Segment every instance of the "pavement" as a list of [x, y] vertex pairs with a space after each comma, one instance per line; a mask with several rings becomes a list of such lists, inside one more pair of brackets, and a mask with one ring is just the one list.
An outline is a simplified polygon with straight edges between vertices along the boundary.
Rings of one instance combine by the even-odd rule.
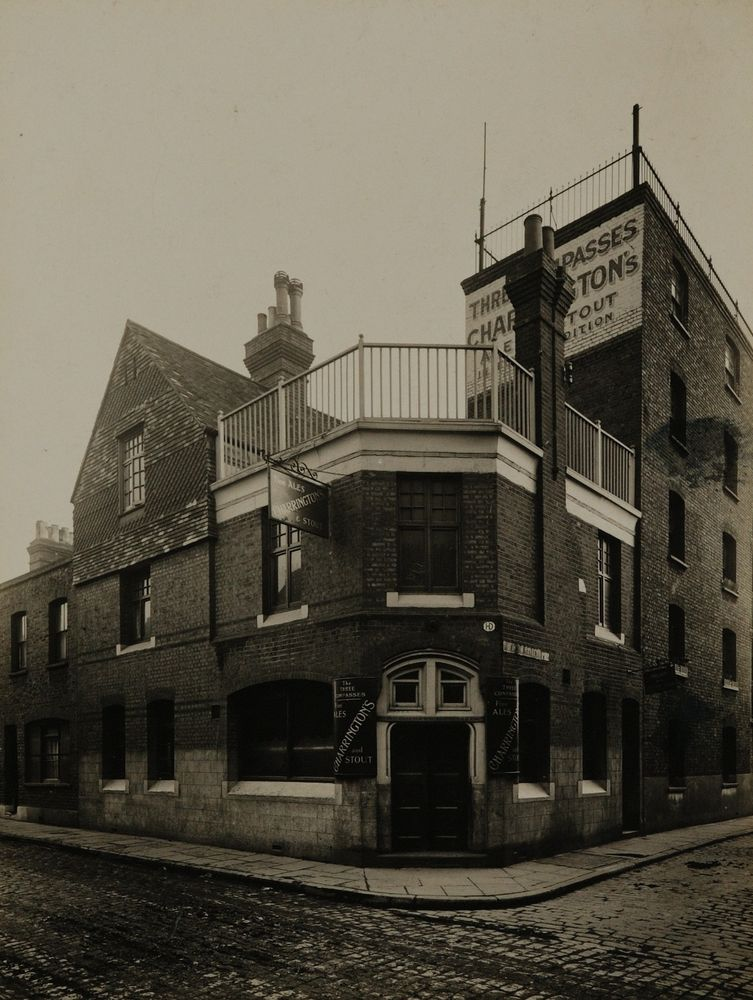
[[6, 816], [0, 817], [0, 837], [44, 844], [136, 863], [152, 864], [311, 894], [378, 906], [418, 909], [485, 909], [522, 906], [556, 897], [614, 876], [700, 848], [753, 833], [753, 815], [642, 836], [634, 835], [613, 842], [497, 868], [361, 867], [307, 860], [158, 838], [26, 822]]

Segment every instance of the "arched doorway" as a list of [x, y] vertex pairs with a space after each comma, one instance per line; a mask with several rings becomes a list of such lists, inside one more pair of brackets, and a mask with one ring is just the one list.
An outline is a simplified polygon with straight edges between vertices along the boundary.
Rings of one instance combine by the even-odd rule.
[[446, 656], [431, 652], [404, 657], [386, 668], [379, 701], [380, 781], [384, 793], [382, 819], [387, 834], [380, 839], [385, 849], [397, 853], [440, 853], [464, 851], [474, 847], [474, 792], [478, 803], [484, 779], [483, 754], [483, 707], [476, 668], [455, 656]]

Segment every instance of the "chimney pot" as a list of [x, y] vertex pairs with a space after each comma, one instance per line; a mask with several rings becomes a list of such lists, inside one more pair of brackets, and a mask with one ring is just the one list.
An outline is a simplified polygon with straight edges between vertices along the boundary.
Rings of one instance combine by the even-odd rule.
[[291, 325], [298, 328], [302, 328], [301, 311], [301, 302], [303, 291], [303, 283], [298, 279], [290, 279], [288, 288], [290, 297]]
[[271, 328], [277, 325], [278, 319], [277, 312], [277, 308], [274, 306], [270, 306], [268, 312], [268, 327]]
[[524, 221], [524, 254], [527, 255], [541, 249], [543, 244], [542, 235], [542, 217], [536, 214], [531, 214]]
[[59, 539], [59, 528], [57, 524], [52, 524], [49, 528], [49, 538], [53, 541], [57, 542]]
[[47, 525], [46, 521], [40, 520], [36, 520], [36, 538], [47, 538]]
[[267, 328], [267, 316], [265, 312], [261, 312], [257, 314], [258, 333], [263, 333]]
[[274, 283], [277, 299], [276, 310], [279, 321], [285, 316], [289, 316], [290, 310], [288, 297], [289, 277], [287, 273], [283, 271], [277, 271], [274, 276]]
[[543, 242], [543, 249], [550, 257], [555, 258], [555, 232], [553, 227], [549, 226], [544, 226], [542, 230]]

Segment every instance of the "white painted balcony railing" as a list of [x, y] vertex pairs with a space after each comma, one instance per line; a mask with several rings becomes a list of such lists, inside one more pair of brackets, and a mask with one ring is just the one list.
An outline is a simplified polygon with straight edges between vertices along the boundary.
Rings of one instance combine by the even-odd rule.
[[567, 404], [567, 419], [568, 467], [611, 494], [634, 506], [635, 498], [635, 455], [634, 451], [603, 430], [599, 422], [593, 422]]
[[297, 447], [357, 420], [370, 419], [393, 421], [448, 421], [479, 420], [502, 423], [523, 437], [534, 441], [534, 376], [496, 346], [365, 344], [361, 338], [358, 345], [290, 380], [284, 382], [253, 401], [219, 417], [218, 480], [263, 463], [266, 455]]

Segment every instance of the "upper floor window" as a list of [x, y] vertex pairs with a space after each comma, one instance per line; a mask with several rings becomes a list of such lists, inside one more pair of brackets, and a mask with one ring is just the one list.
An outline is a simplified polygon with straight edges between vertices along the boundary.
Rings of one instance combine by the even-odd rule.
[[139, 427], [119, 439], [120, 461], [121, 508], [125, 512], [143, 504], [145, 499], [144, 448], [144, 440], [143, 427]]
[[330, 684], [314, 681], [291, 680], [259, 684], [245, 689], [232, 696], [229, 702], [229, 721], [231, 736], [231, 753], [237, 755], [237, 765], [231, 767], [239, 779], [270, 778], [285, 780], [297, 778], [319, 779], [332, 777], [334, 728], [332, 688]]
[[669, 555], [683, 562], [685, 558], [685, 504], [683, 498], [673, 491], [669, 491], [669, 518], [668, 529]]
[[725, 379], [727, 387], [733, 391], [736, 395], [739, 395], [740, 389], [740, 355], [738, 347], [730, 338], [726, 338], [725, 343]]
[[723, 679], [732, 681], [736, 681], [737, 677], [737, 647], [736, 634], [732, 629], [724, 628], [722, 634], [722, 653]]
[[149, 781], [174, 780], [174, 703], [170, 698], [151, 701], [147, 706], [147, 776]]
[[460, 480], [451, 476], [426, 477], [412, 476], [400, 476], [398, 480], [398, 585], [400, 590], [418, 592], [457, 592], [460, 588]]
[[299, 529], [271, 519], [268, 523], [268, 591], [267, 602], [269, 611], [277, 611], [299, 607], [301, 603], [302, 579], [301, 533]]
[[673, 371], [670, 378], [670, 434], [672, 438], [683, 446], [687, 446], [687, 392], [684, 380]]
[[726, 431], [724, 433], [724, 486], [727, 490], [736, 495], [738, 488], [738, 445], [737, 441], [733, 435]]
[[668, 658], [672, 664], [684, 664], [686, 659], [685, 648], [685, 612], [683, 608], [671, 603], [668, 610]]
[[106, 780], [122, 779], [126, 777], [125, 748], [125, 710], [123, 705], [116, 704], [104, 707], [102, 711], [102, 778]]
[[49, 608], [49, 662], [53, 664], [67, 660], [68, 656], [68, 601], [64, 597], [50, 603]]
[[69, 724], [66, 720], [50, 719], [29, 723], [26, 727], [26, 780], [31, 783], [60, 781], [65, 782], [70, 780], [69, 766], [70, 762], [70, 737]]
[[724, 531], [723, 536], [723, 569], [722, 574], [724, 586], [735, 591], [737, 578], [736, 565], [736, 539], [730, 534]]
[[610, 536], [600, 532], [598, 538], [598, 588], [599, 610], [599, 625], [615, 634], [620, 634], [621, 628], [620, 588], [620, 545], [618, 541]]
[[142, 566], [121, 574], [121, 641], [124, 646], [148, 641], [151, 637], [151, 586], [150, 567]]
[[25, 611], [21, 611], [12, 615], [11, 620], [11, 671], [21, 671], [27, 669], [27, 615]]
[[671, 284], [672, 314], [683, 326], [687, 325], [688, 317], [688, 281], [687, 276], [683, 268], [675, 260], [672, 267]]
[[519, 781], [543, 784], [549, 783], [550, 773], [550, 693], [547, 687], [534, 683], [521, 683], [519, 690]]

